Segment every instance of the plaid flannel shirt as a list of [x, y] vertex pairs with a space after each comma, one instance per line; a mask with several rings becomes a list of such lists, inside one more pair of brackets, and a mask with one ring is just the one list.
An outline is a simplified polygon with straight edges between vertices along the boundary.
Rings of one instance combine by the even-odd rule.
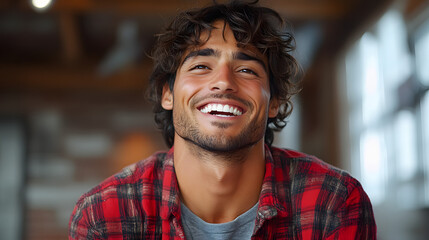
[[[266, 147], [266, 167], [252, 239], [376, 239], [376, 227], [371, 204], [360, 183], [345, 172], [331, 166], [314, 157], [293, 151]], [[107, 179], [102, 183], [81, 197], [74, 208], [69, 224], [69, 239], [184, 239], [185, 235], [181, 222], [179, 190], [173, 163], [173, 147], [170, 151], [157, 153], [147, 159], [126, 168], [118, 174]]]

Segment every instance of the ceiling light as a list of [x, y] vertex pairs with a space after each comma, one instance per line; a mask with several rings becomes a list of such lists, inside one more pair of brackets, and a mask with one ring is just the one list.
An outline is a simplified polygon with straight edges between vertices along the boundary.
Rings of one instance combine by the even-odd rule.
[[32, 7], [37, 11], [44, 11], [48, 9], [51, 5], [53, 1], [54, 0], [30, 0]]

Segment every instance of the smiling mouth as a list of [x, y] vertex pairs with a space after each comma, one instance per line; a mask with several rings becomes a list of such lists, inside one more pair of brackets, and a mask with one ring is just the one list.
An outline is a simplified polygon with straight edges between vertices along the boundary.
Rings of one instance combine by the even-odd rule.
[[222, 105], [224, 104], [208, 104], [198, 109], [203, 113], [205, 113], [221, 117], [231, 117], [238, 116], [242, 115], [243, 111], [243, 110], [237, 107], [229, 106], [228, 104]]

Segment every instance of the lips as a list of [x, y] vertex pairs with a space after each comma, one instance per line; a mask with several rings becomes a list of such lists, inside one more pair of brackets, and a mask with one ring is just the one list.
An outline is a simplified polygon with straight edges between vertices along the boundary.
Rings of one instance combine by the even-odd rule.
[[238, 116], [242, 115], [243, 111], [240, 107], [232, 106], [225, 104], [214, 103], [210, 103], [200, 107], [199, 110], [203, 113], [205, 113], [222, 117], [231, 117]]

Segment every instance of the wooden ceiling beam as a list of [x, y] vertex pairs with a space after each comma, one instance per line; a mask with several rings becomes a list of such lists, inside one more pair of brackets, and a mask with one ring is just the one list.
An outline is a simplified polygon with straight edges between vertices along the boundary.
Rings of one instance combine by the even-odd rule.
[[63, 13], [58, 17], [60, 17], [59, 21], [60, 25], [61, 38], [63, 47], [62, 46], [63, 52], [63, 56], [64, 60], [68, 63], [74, 63], [78, 61], [82, 55], [82, 48], [81, 43], [79, 38], [80, 34], [77, 25], [76, 21], [75, 16], [69, 13]]
[[2, 81], [0, 81], [0, 92], [87, 92], [92, 91], [95, 93], [125, 93], [123, 94], [143, 92], [148, 83], [148, 78], [151, 68], [147, 64], [131, 65], [117, 73], [107, 77], [102, 77], [96, 73], [96, 64], [89, 64], [71, 67], [69, 66], [58, 64], [55, 66], [51, 64], [42, 65], [32, 64], [23, 65], [19, 64], [0, 64], [0, 74], [2, 77]]
[[404, 13], [406, 18], [409, 19], [411, 19], [417, 15], [419, 15], [420, 12], [423, 11], [429, 7], [429, 2], [426, 0], [409, 0], [405, 1], [405, 9]]
[[[191, 1], [183, 0], [173, 0], [143, 1], [129, 0], [124, 0], [120, 1], [114, 0], [55, 0], [55, 1], [50, 11], [58, 12], [69, 11], [81, 13], [99, 11], [106, 11], [117, 12], [121, 14], [136, 15], [156, 15], [164, 17], [172, 16], [181, 10], [209, 5], [212, 1], [210, 0]], [[287, 18], [300, 19], [334, 19], [342, 17], [350, 9], [350, 5], [357, 0], [351, 0], [347, 1], [341, 0], [261, 0], [260, 4], [274, 9]]]
[[274, 9], [279, 12], [283, 16], [289, 18], [301, 20], [302, 19], [307, 20], [333, 20], [338, 19], [344, 17], [351, 7], [351, 6], [357, 1], [353, 0], [346, 1], [342, 0], [341, 1], [335, 0], [272, 0], [268, 0], [264, 1], [261, 1], [261, 5], [269, 7]]

